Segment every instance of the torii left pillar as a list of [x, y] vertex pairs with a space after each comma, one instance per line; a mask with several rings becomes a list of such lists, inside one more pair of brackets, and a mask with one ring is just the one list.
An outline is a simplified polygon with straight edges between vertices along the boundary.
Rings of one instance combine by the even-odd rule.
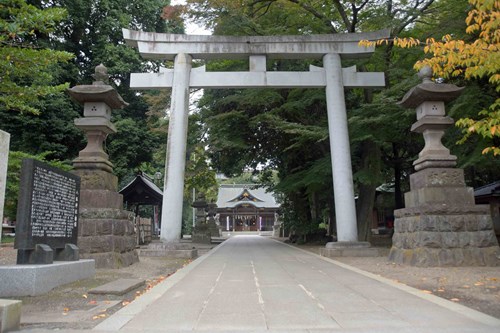
[[162, 211], [161, 240], [168, 242], [174, 242], [178, 241], [181, 234], [182, 224], [182, 213], [184, 186], [184, 182], [187, 142], [188, 117], [189, 95], [189, 83], [192, 64], [192, 58], [189, 54], [180, 53], [175, 57], [171, 103], [171, 112], [169, 120], [169, 125], [166, 158], [164, 188], [169, 190], [164, 192], [162, 207]]

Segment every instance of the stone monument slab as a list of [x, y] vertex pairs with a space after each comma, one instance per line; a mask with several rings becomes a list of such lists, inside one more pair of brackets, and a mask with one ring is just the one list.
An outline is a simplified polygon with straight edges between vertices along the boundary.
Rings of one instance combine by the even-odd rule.
[[[80, 180], [79, 177], [46, 164], [32, 159], [24, 159], [22, 163], [16, 230], [15, 247], [18, 251], [17, 264], [40, 263], [51, 263], [53, 256], [58, 256], [60, 251], [73, 252], [73, 255], [65, 254], [61, 258], [74, 258], [71, 260], [78, 260], [78, 252], [77, 245]], [[73, 244], [74, 246], [66, 247], [67, 244]]]

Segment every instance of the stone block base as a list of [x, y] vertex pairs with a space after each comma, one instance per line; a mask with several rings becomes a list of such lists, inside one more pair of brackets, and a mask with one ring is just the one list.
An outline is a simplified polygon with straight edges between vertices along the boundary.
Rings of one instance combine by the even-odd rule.
[[19, 330], [21, 314], [21, 310], [22, 302], [18, 300], [10, 300], [0, 299], [0, 333], [17, 330]]
[[320, 249], [320, 255], [327, 257], [375, 257], [379, 255], [378, 249], [371, 247], [370, 243], [366, 242], [328, 242], [325, 247]]
[[428, 248], [402, 249], [392, 247], [389, 256], [389, 260], [393, 262], [415, 266], [424, 267], [443, 267], [448, 266], [452, 267], [461, 266], [500, 266], [500, 252], [498, 247], [478, 248], [467, 248], [461, 249], [457, 248], [451, 249]]
[[117, 192], [106, 190], [86, 189], [82, 189], [80, 192], [81, 208], [88, 208], [117, 209], [123, 209], [123, 196]]
[[83, 163], [84, 169], [80, 168], [78, 164], [74, 162], [75, 168], [72, 173], [79, 176], [81, 180], [81, 190], [106, 190], [111, 191], [116, 193], [118, 185], [118, 178], [113, 174], [109, 171], [103, 170], [98, 168], [98, 164], [95, 168], [84, 168], [88, 167], [88, 163]]
[[207, 244], [211, 244], [211, 232], [209, 229], [208, 225], [204, 225], [196, 226], [193, 230], [191, 240], [194, 243]]
[[22, 265], [0, 266], [0, 297], [10, 297], [35, 296], [43, 294], [59, 286], [83, 279], [90, 278], [95, 276], [95, 264], [94, 260], [80, 260], [69, 262], [56, 262], [46, 265]]
[[144, 286], [146, 280], [140, 279], [119, 279], [100, 286], [92, 289], [88, 291], [89, 294], [110, 295], [116, 295], [121, 296], [127, 293], [140, 287]]
[[493, 228], [488, 208], [484, 206], [479, 206], [423, 205], [425, 206], [402, 209], [395, 211], [395, 222], [393, 244], [389, 256], [389, 260], [399, 263], [425, 267], [440, 266], [500, 266], [500, 249]]
[[140, 256], [149, 257], [160, 257], [179, 258], [192, 259], [197, 258], [198, 254], [197, 249], [193, 248], [191, 244], [175, 243], [150, 243], [147, 248], [143, 248], [139, 250]]
[[214, 222], [210, 222], [210, 221], [207, 223], [208, 227], [211, 237], [220, 237], [220, 230], [216, 223]]
[[140, 261], [139, 260], [138, 252], [134, 249], [134, 250], [121, 253], [114, 252], [98, 253], [88, 253], [81, 255], [82, 258], [89, 259], [93, 259], [95, 262], [95, 268], [117, 268], [126, 267]]
[[96, 268], [118, 268], [130, 265], [140, 260], [136, 250], [137, 240], [134, 225], [133, 214], [129, 212], [118, 209], [94, 208], [81, 209], [80, 214], [78, 236], [78, 245], [80, 249], [80, 257], [85, 258], [94, 259], [96, 263]]

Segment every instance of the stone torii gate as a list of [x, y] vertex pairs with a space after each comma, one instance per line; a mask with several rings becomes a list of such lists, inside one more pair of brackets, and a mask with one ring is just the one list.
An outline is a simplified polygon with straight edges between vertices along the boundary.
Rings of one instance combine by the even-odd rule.
[[[161, 240], [168, 242], [175, 242], [180, 238], [182, 221], [183, 194], [188, 118], [189, 88], [326, 88], [327, 111], [331, 153], [338, 242], [350, 245], [358, 242], [351, 161], [344, 91], [344, 87], [384, 87], [384, 73], [356, 72], [356, 67], [342, 68], [340, 59], [368, 57], [374, 52], [374, 47], [359, 47], [359, 41], [387, 38], [389, 34], [388, 30], [366, 33], [356, 33], [323, 35], [285, 36], [265, 36], [251, 37], [183, 35], [145, 32], [123, 29], [124, 38], [128, 45], [136, 47], [145, 59], [174, 60], [174, 68], [156, 73], [132, 73], [130, 86], [134, 89], [161, 89], [172, 88], [170, 121], [168, 135], [162, 215]], [[192, 68], [192, 59], [244, 59], [249, 57], [249, 71], [241, 72], [207, 72], [204, 66]], [[268, 59], [323, 59], [323, 68], [312, 66], [308, 72], [292, 72], [266, 71], [266, 61]]]

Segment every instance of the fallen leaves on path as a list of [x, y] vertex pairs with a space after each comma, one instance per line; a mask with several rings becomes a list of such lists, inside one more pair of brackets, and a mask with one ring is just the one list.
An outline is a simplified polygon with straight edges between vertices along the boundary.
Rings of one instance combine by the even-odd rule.
[[103, 314], [96, 315], [91, 318], [94, 320], [95, 320], [107, 317], [107, 314], [103, 313]]
[[[147, 280], [147, 283], [145, 288], [141, 290], [136, 291], [135, 294], [134, 299], [136, 299], [143, 295], [143, 294], [147, 292], [173, 274], [174, 273], [170, 273], [169, 275], [163, 276], [163, 275], [151, 280]], [[123, 300], [121, 304], [122, 306], [126, 306], [130, 304], [133, 300]]]

